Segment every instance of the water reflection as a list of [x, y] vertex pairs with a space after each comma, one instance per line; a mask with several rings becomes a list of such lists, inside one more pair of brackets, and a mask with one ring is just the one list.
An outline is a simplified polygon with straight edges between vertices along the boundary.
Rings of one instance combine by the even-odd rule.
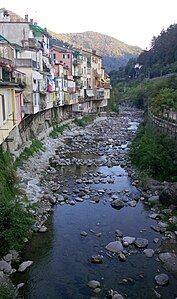
[[[153, 259], [155, 258], [148, 259], [141, 250], [136, 251], [132, 245], [132, 254], [129, 255], [125, 263], [121, 262], [117, 256], [111, 258], [107, 254], [105, 247], [109, 242], [114, 241], [115, 237], [115, 230], [120, 229], [124, 236], [143, 237], [149, 239], [149, 244], [148, 248], [156, 249], [158, 245], [153, 242], [154, 237], [160, 238], [159, 233], [151, 230], [149, 226], [155, 222], [148, 217], [148, 212], [144, 210], [142, 202], [138, 202], [136, 208], [132, 208], [127, 205], [122, 210], [116, 210], [111, 207], [108, 194], [103, 196], [105, 197], [96, 204], [91, 204], [89, 200], [79, 203], [74, 206], [66, 205], [62, 206], [58, 205], [48, 223], [48, 231], [43, 235], [37, 234], [27, 246], [24, 258], [30, 259], [34, 260], [34, 265], [24, 274], [17, 275], [18, 281], [26, 280], [26, 288], [21, 291], [21, 298], [38, 299], [50, 298], [51, 299], [74, 299], [91, 298], [93, 292], [86, 286], [89, 280], [95, 279], [101, 282], [101, 292], [96, 298], [104, 298], [107, 289], [113, 289], [117, 290], [126, 298], [141, 298], [146, 299], [153, 298], [152, 289], [155, 285], [154, 278], [160, 268], [160, 264]], [[126, 172], [119, 166], [110, 168], [102, 166], [97, 170], [103, 174], [113, 176], [115, 180], [113, 184], [103, 185], [108, 189], [112, 191], [119, 190], [126, 188], [132, 193], [137, 191], [131, 185]], [[177, 288], [174, 278], [170, 275], [170, 287], [158, 288], [164, 298], [174, 298]], [[97, 265], [93, 264], [88, 261], [91, 256], [98, 254], [103, 255], [103, 264]], [[90, 188], [94, 190], [103, 187], [101, 183]], [[79, 233], [84, 230], [88, 233], [87, 237], [82, 237]], [[70, 180], [70, 189], [74, 188], [74, 181]], [[100, 238], [96, 235], [100, 233]]]

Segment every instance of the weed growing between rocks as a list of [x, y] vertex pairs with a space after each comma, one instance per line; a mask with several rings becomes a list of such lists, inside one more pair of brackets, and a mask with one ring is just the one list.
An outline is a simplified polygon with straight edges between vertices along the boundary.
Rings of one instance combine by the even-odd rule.
[[95, 120], [95, 116], [93, 115], [86, 115], [81, 118], [75, 119], [74, 122], [77, 126], [84, 127], [89, 124], [93, 122]]
[[41, 150], [43, 150], [43, 146], [41, 141], [37, 139], [33, 139], [32, 142], [31, 146], [29, 148], [25, 148], [25, 149], [17, 159], [16, 157], [15, 166], [18, 167], [22, 166], [23, 161], [27, 160], [27, 159], [35, 154]]
[[60, 133], [62, 135], [65, 129], [69, 129], [70, 131], [70, 129], [69, 125], [65, 124], [66, 125], [61, 125], [58, 123], [53, 123], [53, 129], [52, 133], [51, 131], [49, 135], [50, 137], [55, 139], [56, 138], [57, 138]]

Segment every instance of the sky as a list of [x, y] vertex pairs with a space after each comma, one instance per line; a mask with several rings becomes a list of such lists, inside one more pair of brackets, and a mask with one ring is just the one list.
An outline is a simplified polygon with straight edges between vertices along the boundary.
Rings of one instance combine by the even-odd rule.
[[86, 0], [88, 1], [80, 0], [54, 0], [50, 1], [40, 0], [0, 0], [0, 8], [5, 8], [14, 12], [24, 17], [25, 13], [29, 15], [29, 19], [33, 18], [41, 27], [45, 27], [57, 33], [78, 33], [86, 31], [93, 31], [105, 34], [113, 37], [127, 44], [140, 47], [143, 49], [149, 49], [153, 36], [158, 36], [163, 29], [167, 29], [172, 24], [177, 23], [177, 0]]

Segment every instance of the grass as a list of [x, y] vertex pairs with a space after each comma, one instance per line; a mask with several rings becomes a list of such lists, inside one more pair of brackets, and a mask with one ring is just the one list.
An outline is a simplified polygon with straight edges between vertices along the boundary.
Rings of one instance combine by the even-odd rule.
[[89, 124], [93, 123], [94, 119], [95, 121], [95, 116], [91, 115], [86, 115], [81, 118], [75, 119], [74, 122], [77, 126], [84, 127], [88, 125]]
[[70, 129], [69, 125], [65, 124], [66, 125], [61, 125], [58, 123], [53, 123], [53, 130], [54, 131], [50, 132], [49, 136], [52, 138], [54, 138], [54, 139], [58, 137], [59, 133], [60, 134], [62, 135], [65, 129]]
[[0, 286], [0, 299], [10, 299], [14, 298], [14, 289], [10, 286], [6, 285], [8, 284], [4, 284]]
[[23, 161], [27, 160], [27, 159], [35, 154], [41, 150], [43, 150], [43, 147], [42, 142], [37, 139], [32, 139], [32, 143], [30, 147], [29, 148], [25, 148], [25, 149], [16, 160], [15, 162], [15, 166], [18, 167], [22, 166]]

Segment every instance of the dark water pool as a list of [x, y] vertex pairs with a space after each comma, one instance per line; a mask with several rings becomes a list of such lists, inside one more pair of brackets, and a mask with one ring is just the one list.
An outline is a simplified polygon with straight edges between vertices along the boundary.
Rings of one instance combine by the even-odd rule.
[[[105, 298], [107, 290], [113, 289], [121, 293], [124, 298], [139, 299], [147, 299], [156, 298], [152, 289], [156, 287], [154, 277], [159, 273], [167, 273], [161, 267], [160, 263], [156, 261], [157, 255], [155, 254], [152, 258], [148, 258], [143, 254], [143, 250], [136, 250], [132, 245], [132, 252], [127, 258], [125, 262], [121, 262], [116, 254], [112, 257], [108, 256], [105, 247], [108, 243], [115, 240], [115, 229], [121, 230], [124, 236], [142, 237], [148, 239], [149, 243], [148, 248], [157, 248], [160, 244], [155, 244], [152, 240], [156, 237], [161, 239], [161, 235], [149, 227], [156, 222], [148, 217], [149, 211], [146, 211], [143, 204], [140, 200], [135, 208], [133, 208], [127, 205], [123, 208], [119, 210], [112, 208], [108, 196], [109, 191], [120, 192], [124, 189], [128, 189], [131, 195], [136, 193], [136, 189], [131, 184], [126, 172], [120, 166], [109, 168], [104, 166], [97, 169], [102, 173], [110, 176], [114, 179], [114, 183], [110, 184], [106, 183], [92, 184], [91, 189], [97, 190], [105, 188], [106, 192], [102, 196], [99, 203], [96, 204], [90, 203], [89, 198], [73, 206], [66, 204], [62, 206], [58, 205], [55, 209], [53, 214], [48, 221], [48, 231], [44, 234], [35, 233], [33, 240], [28, 243], [23, 257], [25, 261], [29, 259], [34, 261], [33, 265], [25, 273], [17, 274], [15, 278], [16, 282], [25, 282], [25, 286], [20, 292], [20, 298], [31, 299], [70, 299]], [[161, 294], [163, 299], [175, 299], [177, 292], [177, 286], [176, 279], [168, 273], [170, 282], [168, 286], [158, 288], [157, 292]], [[101, 282], [101, 291], [97, 296], [87, 286], [88, 281], [93, 279]], [[103, 256], [103, 264], [91, 264], [88, 259], [93, 255], [99, 254]], [[74, 185], [74, 181], [70, 176], [69, 187], [71, 191]], [[85, 237], [79, 235], [83, 230], [89, 234]]]

